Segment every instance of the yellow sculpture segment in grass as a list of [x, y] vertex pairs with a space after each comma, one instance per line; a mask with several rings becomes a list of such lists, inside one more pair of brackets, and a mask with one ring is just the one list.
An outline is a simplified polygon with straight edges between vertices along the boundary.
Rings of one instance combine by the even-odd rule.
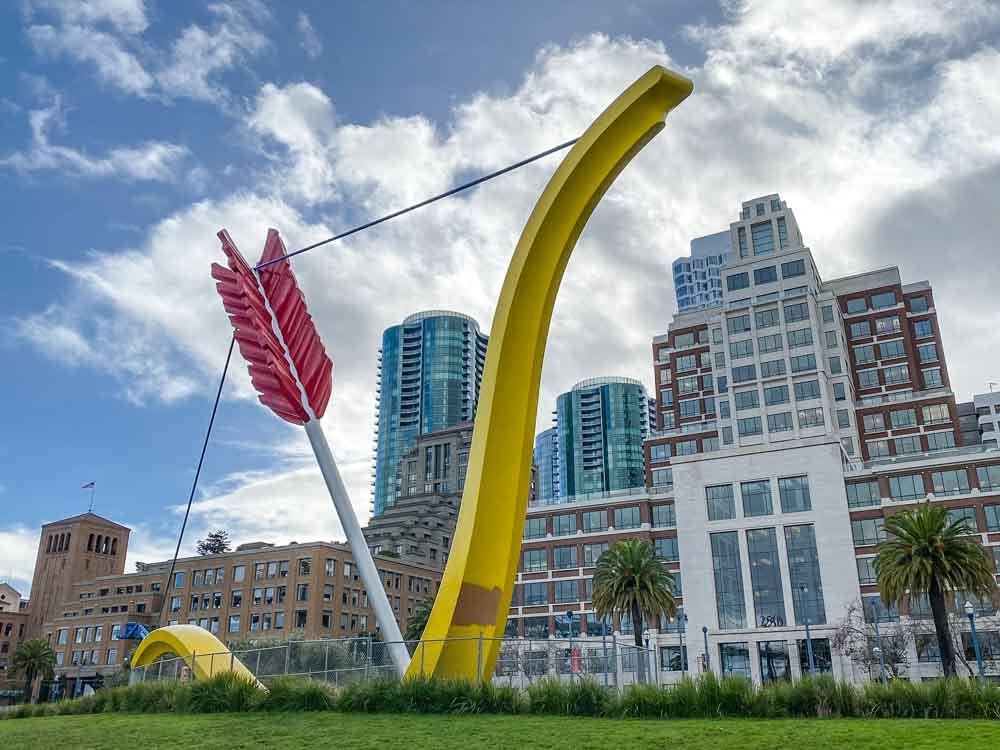
[[132, 655], [130, 664], [132, 668], [148, 666], [162, 656], [173, 654], [182, 658], [197, 679], [205, 679], [224, 672], [234, 672], [262, 687], [251, 671], [236, 658], [223, 643], [206, 629], [195, 625], [174, 625], [154, 630], [142, 640]]
[[[543, 357], [555, 298], [570, 255], [595, 206], [627, 163], [664, 127], [665, 116], [691, 93], [693, 86], [689, 80], [656, 65], [630, 86], [594, 121], [557, 168], [530, 215], [508, 269], [493, 320], [461, 508], [447, 566], [420, 648], [414, 655], [406, 676], [431, 675], [475, 678], [491, 676], [497, 658], [513, 590], [526, 514], [535, 422]], [[198, 679], [225, 671], [235, 671], [256, 681], [252, 674], [216, 637], [196, 625], [175, 625], [155, 630], [142, 641], [132, 657], [133, 667], [146, 666], [166, 652], [184, 657]]]
[[664, 127], [665, 116], [691, 93], [693, 86], [689, 80], [656, 65], [634, 83], [600, 115], [577, 142], [554, 173], [528, 219], [509, 266], [493, 320], [470, 453], [466, 482], [455, 535], [439, 592], [423, 636], [423, 652], [414, 654], [407, 676], [423, 674], [474, 678], [490, 676], [497, 658], [513, 590], [526, 515], [534, 432], [542, 364], [551, 315], [562, 275], [581, 232], [601, 197], [628, 162]]

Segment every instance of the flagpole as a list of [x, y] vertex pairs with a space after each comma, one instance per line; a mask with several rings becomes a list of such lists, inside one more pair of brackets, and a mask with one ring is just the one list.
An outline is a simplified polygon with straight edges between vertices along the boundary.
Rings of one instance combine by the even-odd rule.
[[93, 512], [94, 504], [94, 498], [96, 487], [96, 481], [91, 484], [90, 502], [90, 506], [88, 512], [91, 513]]

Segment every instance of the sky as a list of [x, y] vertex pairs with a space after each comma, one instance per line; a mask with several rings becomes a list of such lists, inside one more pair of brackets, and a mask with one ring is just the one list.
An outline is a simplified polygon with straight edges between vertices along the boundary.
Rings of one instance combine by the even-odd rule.
[[[500, 14], [495, 4], [439, 1], [363, 3], [145, 0], [14, 0], [0, 5], [0, 264], [0, 414], [0, 574], [27, 595], [40, 524], [87, 510], [86, 482], [96, 481], [95, 511], [133, 528], [127, 564], [168, 558], [173, 551], [231, 331], [209, 274], [210, 262], [223, 260], [215, 233], [225, 226], [248, 258], [258, 258], [269, 226], [294, 249], [575, 137], [631, 82], [656, 63], [691, 77], [696, 90], [610, 188], [579, 240], [556, 303], [544, 365], [538, 427], [546, 428], [556, 396], [584, 378], [620, 374], [642, 379], [652, 391], [651, 338], [665, 331], [676, 308], [669, 267], [694, 237], [726, 229], [744, 200], [776, 191], [789, 204], [826, 279], [897, 264], [905, 282], [932, 282], [954, 391], [964, 401], [1000, 378], [1000, 211], [1000, 5], [986, 0], [800, 0], [508, 2]], [[554, 155], [467, 193], [299, 257], [293, 264], [334, 364], [334, 396], [323, 422], [360, 517], [369, 515], [377, 354], [382, 330], [418, 310], [444, 308], [471, 314], [488, 331], [504, 272], [525, 220], [560, 157]], [[227, 528], [236, 542], [344, 538], [301, 430], [277, 419], [256, 402], [238, 357], [226, 387], [182, 552], [209, 529]]]

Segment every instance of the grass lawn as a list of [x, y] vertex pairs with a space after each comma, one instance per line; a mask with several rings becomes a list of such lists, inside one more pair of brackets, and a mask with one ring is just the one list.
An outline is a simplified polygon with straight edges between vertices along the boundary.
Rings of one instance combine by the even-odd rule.
[[163, 715], [115, 714], [40, 718], [0, 721], [0, 748], [41, 748], [126, 747], [189, 750], [200, 748], [298, 750], [308, 748], [353, 748], [463, 750], [482, 747], [513, 748], [605, 748], [693, 750], [709, 749], [772, 750], [811, 748], [856, 750], [986, 748], [1000, 743], [1000, 723], [983, 721], [863, 720], [688, 720], [654, 721], [522, 716], [485, 716], [371, 715], [324, 712], [283, 714]]

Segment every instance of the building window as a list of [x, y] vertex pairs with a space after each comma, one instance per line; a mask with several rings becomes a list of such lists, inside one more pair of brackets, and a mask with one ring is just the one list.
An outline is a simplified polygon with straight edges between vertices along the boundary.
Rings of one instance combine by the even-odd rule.
[[824, 305], [822, 308], [822, 319], [824, 323], [833, 323], [835, 320], [834, 313], [832, 305]]
[[903, 409], [890, 412], [890, 419], [893, 429], [898, 429], [902, 428], [913, 427], [917, 425], [916, 409]]
[[922, 474], [909, 474], [890, 477], [889, 482], [890, 497], [897, 501], [923, 499], [927, 493]]
[[903, 455], [917, 453], [921, 452], [922, 449], [919, 436], [914, 435], [900, 438], [893, 439], [896, 455]]
[[[754, 284], [757, 285], [775, 282], [778, 278], [777, 270], [775, 266], [767, 266], [769, 267], [759, 268], [754, 270]], [[789, 264], [782, 264], [784, 266]]]
[[640, 509], [636, 506], [624, 508], [616, 508], [613, 515], [614, 521], [614, 526], [616, 530], [626, 529], [639, 528], [641, 524], [640, 515]]
[[802, 372], [816, 369], [816, 362], [814, 353], [805, 355], [794, 356], [790, 357], [790, 369], [792, 373]]
[[[651, 473], [653, 485], [657, 487], [665, 487], [669, 488], [673, 486], [672, 477], [672, 469], [668, 468], [664, 469], [653, 469]], [[600, 515], [604, 515], [604, 513], [599, 511]]]
[[883, 309], [897, 305], [896, 293], [891, 291], [872, 295], [871, 300], [872, 308], [876, 310]]
[[523, 606], [537, 606], [547, 604], [548, 598], [548, 584], [539, 582], [530, 582], [523, 585], [523, 593], [524, 601]]
[[559, 570], [573, 568], [577, 567], [577, 550], [576, 546], [560, 546], [553, 548], [553, 569]]
[[922, 363], [937, 361], [938, 357], [936, 344], [932, 342], [933, 343], [922, 344], [917, 347], [919, 361]]
[[668, 460], [670, 457], [670, 444], [655, 444], [650, 447], [650, 456], [651, 462], [662, 462]]
[[949, 524], [959, 524], [969, 533], [975, 533], [978, 529], [978, 524], [974, 507], [963, 507], [961, 508], [949, 508], [947, 511]]
[[750, 287], [749, 275], [746, 271], [741, 273], [733, 274], [727, 276], [727, 287], [728, 291], [734, 291]]
[[943, 386], [943, 382], [940, 367], [935, 367], [933, 368], [927, 368], [922, 370], [922, 374], [925, 388], [935, 388]]
[[853, 350], [856, 365], [861, 365], [874, 363], [876, 360], [874, 345], [855, 346]]
[[718, 620], [720, 630], [741, 629], [746, 626], [745, 603], [739, 544], [737, 531], [710, 534], [710, 543], [712, 554]]
[[962, 494], [970, 492], [970, 487], [968, 473], [964, 468], [960, 470], [955, 470], [937, 471], [932, 473], [933, 493], [938, 497], [951, 495]]
[[810, 380], [808, 381], [799, 381], [794, 384], [795, 399], [798, 401], [816, 399], [821, 397], [819, 384], [817, 380]]
[[749, 314], [742, 314], [744, 315], [729, 316], [727, 319], [727, 327], [728, 331], [731, 335], [751, 331], [750, 318]]
[[240, 583], [244, 581], [246, 576], [246, 568], [243, 564], [238, 566], [234, 566], [233, 571], [233, 583]]
[[844, 409], [837, 409], [837, 417], [838, 427], [842, 429], [850, 428], [851, 424], [850, 415], [850, 410]]
[[578, 581], [574, 580], [563, 580], [554, 582], [554, 602], [557, 604], [574, 603], [580, 600]]
[[785, 362], [782, 358], [778, 360], [774, 360], [761, 362], [761, 378], [769, 378], [783, 376], [785, 375]]
[[883, 370], [886, 385], [905, 383], [910, 381], [908, 366], [904, 364], [887, 367]]
[[803, 625], [808, 621], [810, 625], [824, 625], [826, 621], [826, 607], [823, 597], [823, 580], [820, 576], [819, 557], [816, 548], [816, 532], [812, 525], [785, 527], [785, 547], [788, 557], [788, 576], [792, 591], [792, 607], [795, 612], [795, 625]]
[[678, 540], [676, 536], [660, 538], [654, 540], [654, 547], [657, 555], [667, 562], [677, 562], [679, 559], [679, 553]]
[[[779, 325], [780, 319], [779, 311], [776, 307], [764, 310], [760, 310], [755, 313], [755, 321], [757, 329], [764, 329]], [[780, 334], [779, 339], [780, 342]]]
[[736, 420], [739, 436], [744, 437], [758, 435], [762, 434], [762, 422], [760, 417], [749, 417]]
[[757, 390], [748, 390], [746, 391], [736, 391], [733, 395], [737, 413], [742, 410], [759, 408], [759, 396]]
[[[774, 252], [774, 239], [771, 221], [767, 221], [751, 225], [751, 235], [753, 246], [754, 256], [771, 254]], [[761, 210], [758, 215], [763, 213]]]
[[872, 585], [877, 584], [877, 576], [874, 565], [875, 557], [856, 558], [856, 562], [859, 584], [862, 585]]
[[849, 330], [850, 332], [850, 338], [854, 339], [859, 338], [871, 337], [871, 329], [869, 321], [865, 320], [866, 321], [858, 321], [850, 324]]
[[758, 338], [758, 349], [761, 354], [769, 353], [783, 350], [783, 342], [782, 335], [779, 333], [777, 334], [763, 336]]
[[931, 321], [928, 319], [924, 320], [915, 321], [913, 327], [914, 333], [914, 337], [918, 339], [933, 336], [933, 329]]
[[789, 402], [789, 391], [787, 385], [779, 385], [781, 386], [764, 387], [764, 400], [766, 405], [777, 405]]
[[740, 486], [744, 516], [749, 517], [768, 515], [773, 513], [773, 508], [770, 483], [768, 479], [758, 481], [742, 482]]
[[852, 535], [855, 546], [868, 546], [877, 544], [885, 540], [884, 523], [884, 518], [879, 517], [868, 519], [855, 519], [851, 520]]
[[681, 417], [687, 417], [698, 416], [700, 413], [700, 400], [696, 398], [694, 399], [683, 400], [679, 402], [679, 411]]
[[864, 431], [868, 433], [875, 433], [885, 431], [884, 418], [882, 412], [863, 415], [863, 421]]
[[758, 627], [785, 626], [785, 611], [775, 528], [747, 530], [746, 535], [749, 558], [753, 600]]
[[770, 414], [767, 416], [768, 428], [768, 433], [774, 433], [793, 430], [793, 420], [791, 412], [782, 412], [775, 414]]
[[675, 506], [672, 504], [665, 504], [663, 505], [653, 506], [652, 510], [653, 522], [654, 527], [676, 527], [676, 519]]
[[951, 431], [941, 431], [937, 432], [927, 433], [928, 451], [934, 451], [952, 448], [956, 447], [954, 433]]
[[788, 324], [809, 319], [809, 314], [808, 303], [804, 302], [798, 303], [790, 303], [784, 305], [784, 314], [785, 322]]
[[803, 328], [788, 331], [787, 334], [789, 348], [796, 348], [813, 344], [812, 332], [810, 328]]
[[537, 517], [535, 518], [527, 518], [525, 522], [524, 539], [531, 539], [544, 538], [546, 535], [546, 519], [543, 517]]
[[809, 479], [805, 477], [785, 477], [778, 480], [778, 495], [781, 500], [781, 513], [799, 513], [812, 509], [812, 502], [809, 496]]
[[698, 445], [696, 440], [678, 441], [674, 447], [676, 456], [695, 455], [698, 451]]
[[851, 508], [879, 506], [881, 502], [879, 486], [877, 481], [869, 481], [867, 482], [851, 483], [846, 485], [848, 504]]
[[228, 633], [236, 633], [240, 632], [241, 622], [241, 615], [230, 615], [228, 619]]
[[977, 467], [976, 471], [979, 485], [981, 491], [988, 490], [1000, 490], [1000, 464]]
[[739, 341], [731, 342], [729, 347], [731, 359], [735, 360], [738, 359], [753, 356], [753, 339], [746, 339]]
[[547, 559], [546, 550], [544, 549], [532, 549], [524, 550], [523, 555], [523, 568], [524, 572], [534, 572], [545, 571], [547, 568]]
[[575, 534], [577, 529], [577, 519], [576, 514], [565, 514], [561, 515], [556, 515], [552, 517], [553, 527], [553, 534], [556, 536]]
[[923, 424], [933, 424], [947, 422], [951, 422], [951, 415], [947, 404], [936, 404], [922, 407]]
[[748, 245], [745, 227], [739, 227], [737, 231], [738, 235], [738, 239], [739, 257], [747, 257], [748, 253]]
[[859, 388], [863, 389], [870, 388], [874, 388], [880, 385], [877, 369], [870, 369], [858, 371], [858, 376]]
[[880, 353], [882, 359], [890, 359], [903, 357], [906, 355], [902, 339], [898, 339], [887, 342], [880, 343]]
[[[987, 505], [983, 507], [986, 519], [987, 531], [992, 532], [1000, 532], [1000, 505]], [[991, 548], [995, 556], [1000, 550], [1000, 546]]]
[[[608, 550], [608, 542], [597, 542], [599, 543], [583, 544], [583, 563], [585, 567], [590, 567], [595, 566], [603, 553]], [[672, 506], [659, 506], [662, 507], [674, 507]]]
[[706, 487], [706, 498], [708, 517], [710, 521], [733, 519], [735, 515], [735, 502], [732, 484], [721, 485]]

